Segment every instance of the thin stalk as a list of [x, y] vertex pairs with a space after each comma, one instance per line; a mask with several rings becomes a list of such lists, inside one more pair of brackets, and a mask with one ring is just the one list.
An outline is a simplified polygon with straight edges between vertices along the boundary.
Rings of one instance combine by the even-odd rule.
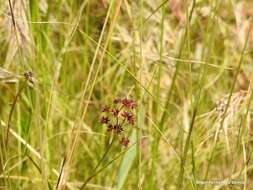
[[195, 121], [197, 113], [198, 104], [196, 104], [193, 114], [189, 130], [185, 144], [183, 152], [183, 156], [181, 160], [180, 169], [178, 180], [178, 189], [181, 190], [182, 190], [183, 186], [184, 169], [184, 168], [186, 161], [187, 155], [190, 145], [191, 137]]
[[[206, 73], [206, 63], [203, 67], [202, 75], [201, 73], [198, 78], [198, 83], [199, 89], [197, 94], [196, 101], [193, 106], [193, 111], [192, 118], [190, 124], [189, 131], [188, 131], [186, 139], [183, 150], [183, 154], [181, 159], [179, 176], [177, 181], [178, 189], [181, 190], [183, 189], [183, 185], [185, 168], [184, 169], [187, 158], [187, 155], [190, 147], [191, 139], [192, 134], [194, 126], [196, 119], [197, 114], [200, 101], [203, 88], [204, 84], [204, 81]], [[186, 36], [187, 37], [189, 26], [189, 24], [190, 20], [189, 20], [187, 25], [187, 29]], [[191, 10], [190, 17], [192, 16], [192, 12]], [[194, 3], [195, 5], [195, 2]]]
[[[138, 103], [138, 111], [137, 116], [138, 114], [137, 128], [138, 126], [137, 134], [138, 146], [137, 144], [138, 162], [138, 188], [139, 190], [142, 189], [142, 184], [141, 180], [142, 176], [142, 151], [141, 147], [142, 129], [142, 120], [143, 106], [142, 102], [143, 96], [143, 91], [141, 87], [142, 86], [138, 86], [138, 94], [139, 98]], [[142, 80], [143, 62], [143, 55], [142, 44], [143, 34], [142, 30], [143, 29], [139, 30], [139, 49], [140, 53], [139, 70], [139, 78], [140, 84], [142, 84]], [[140, 2], [140, 16], [139, 20], [141, 28], [143, 27], [143, 15], [144, 1], [142, 0]]]
[[[160, 86], [161, 80], [162, 64], [163, 60], [163, 48], [164, 30], [165, 11], [166, 4], [163, 4], [161, 12], [162, 16], [161, 20], [160, 29], [161, 33], [160, 34], [160, 45], [159, 62], [157, 79], [156, 94], [157, 101], [155, 105], [155, 112], [156, 118], [159, 118], [160, 116], [160, 98], [161, 90]], [[152, 190], [153, 189], [155, 189], [157, 176], [156, 170], [158, 151], [158, 140], [160, 135], [159, 133], [155, 133], [155, 137], [154, 142], [152, 146], [152, 160], [151, 177], [150, 184], [149, 188]]]
[[115, 136], [113, 136], [113, 138], [111, 142], [107, 147], [103, 155], [93, 170], [94, 171], [92, 175], [91, 175], [86, 179], [84, 183], [80, 188], [80, 190], [84, 189], [89, 181], [94, 177], [96, 176], [97, 170], [108, 154], [115, 140]]
[[[231, 100], [232, 95], [234, 91], [238, 76], [240, 72], [243, 61], [244, 56], [248, 42], [250, 34], [252, 27], [252, 25], [251, 25], [248, 31], [244, 45], [244, 46], [241, 53], [240, 58], [238, 65], [236, 69], [236, 73], [231, 87], [228, 99], [226, 105], [224, 113], [221, 121], [219, 127], [218, 131], [222, 128], [223, 128], [224, 123], [226, 116]], [[210, 157], [208, 161], [207, 168], [206, 172], [205, 173], [204, 179], [207, 179], [210, 168], [210, 166], [212, 163], [215, 150], [217, 146], [217, 142], [218, 138], [215, 138], [215, 140]]]
[[94, 169], [92, 170], [94, 171], [98, 170], [97, 169], [101, 164], [104, 160], [105, 158], [108, 154], [115, 140], [115, 136], [114, 136], [111, 142], [111, 144], [110, 142], [106, 150], [101, 158]]
[[[161, 119], [160, 124], [161, 131], [163, 127], [167, 120], [168, 112], [167, 110], [168, 108], [170, 104], [171, 96], [172, 98], [172, 93], [174, 89], [176, 84], [176, 80], [179, 73], [180, 67], [180, 63], [181, 62], [177, 61], [175, 71], [173, 75], [171, 85], [166, 98], [166, 102], [164, 107], [166, 110], [166, 111], [163, 112]], [[187, 36], [187, 26], [186, 28], [183, 37], [182, 42], [181, 40], [179, 52], [177, 58], [178, 59], [180, 59], [181, 58], [185, 43], [185, 40]], [[189, 20], [188, 22], [190, 23], [193, 13], [195, 6], [196, 0], [193, 0], [193, 2], [189, 16]]]
[[[89, 104], [87, 102], [83, 110], [83, 104], [88, 88], [89, 84], [91, 80], [92, 73], [93, 73], [98, 54], [101, 42], [102, 43], [103, 38], [106, 27], [108, 23], [111, 10], [114, 3], [114, 1], [111, 1], [111, 2], [108, 9], [103, 26], [95, 52], [90, 68], [87, 78], [86, 82], [84, 83], [83, 84], [82, 88], [83, 88], [81, 100], [81, 103], [78, 110], [78, 113], [81, 112], [81, 117], [77, 125], [79, 125], [73, 128], [71, 132], [71, 139], [69, 143], [62, 163], [63, 163], [61, 167], [56, 188], [58, 190], [62, 189], [65, 184], [63, 183], [68, 176], [68, 173], [66, 172], [65, 171], [71, 161], [77, 144], [77, 140], [78, 140], [80, 134], [76, 131], [81, 128]], [[92, 92], [92, 87], [90, 94], [89, 92], [89, 96], [88, 100], [90, 99]], [[102, 60], [99, 64], [100, 65], [102, 64]], [[107, 44], [105, 44], [105, 47], [107, 47]]]
[[89, 177], [85, 182], [79, 189], [82, 190], [86, 186], [88, 182], [100, 173], [111, 164], [119, 158], [125, 153], [129, 150], [130, 150], [130, 148], [134, 146], [135, 144], [136, 146], [136, 142], [134, 143], [125, 150], [118, 154], [115, 158], [110, 161], [104, 166]]
[[5, 147], [7, 152], [8, 138], [9, 140], [9, 133], [11, 125], [11, 121], [13, 114], [15, 106], [17, 102], [18, 98], [23, 90], [26, 84], [26, 79], [22, 84], [15, 97], [14, 98], [11, 109], [9, 115], [7, 125], [6, 137], [5, 142]]

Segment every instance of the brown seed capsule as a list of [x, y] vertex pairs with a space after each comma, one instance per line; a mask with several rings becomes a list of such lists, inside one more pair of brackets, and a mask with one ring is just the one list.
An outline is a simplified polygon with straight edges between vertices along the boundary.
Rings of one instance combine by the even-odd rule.
[[136, 107], [136, 103], [132, 100], [127, 98], [125, 98], [121, 100], [122, 105], [126, 108], [130, 109], [134, 109]]
[[126, 119], [127, 120], [129, 124], [134, 125], [135, 121], [133, 113], [132, 113], [128, 111], [124, 111], [122, 114], [122, 117]]
[[24, 73], [24, 76], [26, 80], [31, 81], [32, 81], [33, 73], [30, 71], [28, 71]]
[[107, 131], [110, 132], [112, 132], [114, 128], [115, 127], [111, 124], [110, 123], [107, 127]]
[[101, 111], [104, 112], [108, 113], [110, 111], [110, 107], [106, 105], [104, 106], [103, 107]]
[[115, 126], [114, 124], [114, 129], [115, 133], [119, 134], [120, 133], [124, 131], [124, 130], [121, 125], [117, 124]]
[[110, 120], [109, 119], [107, 116], [103, 116], [102, 118], [101, 116], [100, 122], [103, 124], [108, 124]]
[[120, 141], [120, 145], [121, 144], [126, 147], [128, 146], [129, 142], [130, 142], [128, 138], [123, 137]]
[[111, 111], [113, 115], [117, 117], [118, 116], [120, 111], [118, 110], [120, 109], [115, 108], [114, 107]]

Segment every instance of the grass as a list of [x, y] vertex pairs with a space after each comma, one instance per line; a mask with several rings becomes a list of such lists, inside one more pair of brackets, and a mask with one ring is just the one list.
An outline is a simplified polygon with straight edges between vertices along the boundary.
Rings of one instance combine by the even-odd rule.
[[[72, 1], [64, 0], [53, 2], [44, 0], [16, 1], [10, 0], [0, 4], [0, 43], [0, 130], [1, 145], [0, 152], [0, 189], [58, 189], [140, 189], [149, 190], [164, 189], [187, 190], [250, 189], [253, 184], [252, 141], [252, 82], [252, 18], [253, 14], [251, 1], [184, 0], [186, 1], [168, 0], [131, 1], [127, 0]], [[116, 97], [128, 97], [136, 102], [135, 125], [123, 133], [130, 141], [127, 147], [122, 146], [117, 138], [112, 141], [112, 137], [100, 123], [101, 106], [112, 103]], [[23, 76], [28, 71], [32, 72], [33, 77]], [[241, 184], [227, 184], [237, 181]]]

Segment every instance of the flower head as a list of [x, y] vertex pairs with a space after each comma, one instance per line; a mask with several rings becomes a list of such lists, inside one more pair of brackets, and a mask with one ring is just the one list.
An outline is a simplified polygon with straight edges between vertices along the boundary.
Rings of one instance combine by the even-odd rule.
[[134, 109], [136, 107], [136, 103], [132, 100], [127, 98], [125, 98], [121, 100], [122, 105], [126, 108], [130, 109]]
[[[105, 124], [106, 124], [107, 128], [107, 131], [112, 133], [117, 136], [120, 137], [127, 128], [130, 125], [134, 125], [135, 123], [135, 116], [133, 110], [134, 108], [135, 110], [136, 105], [135, 101], [132, 100], [127, 98], [117, 98], [113, 100], [113, 105], [108, 106], [108, 105], [103, 106], [101, 110], [102, 118], [101, 116], [100, 123]], [[120, 144], [124, 145], [126, 148], [129, 142], [129, 138], [124, 137], [120, 139]]]
[[113, 100], [114, 105], [115, 104], [119, 104], [121, 101], [121, 99], [119, 98], [117, 98]]
[[134, 125], [135, 121], [133, 113], [128, 111], [124, 111], [122, 114], [123, 117], [127, 120], [129, 124]]
[[120, 141], [120, 145], [121, 144], [126, 147], [128, 146], [129, 142], [130, 142], [128, 138], [123, 137]]
[[113, 115], [117, 117], [119, 114], [120, 110], [116, 108], [113, 108], [111, 111]]
[[32, 83], [33, 83], [33, 73], [30, 71], [28, 71], [23, 74], [25, 79], [26, 80]]
[[114, 130], [114, 126], [111, 124], [110, 123], [107, 127], [107, 131], [110, 132], [112, 132]]
[[102, 116], [100, 120], [101, 123], [104, 124], [108, 124], [110, 120], [109, 119], [107, 116]]
[[119, 124], [115, 124], [117, 125], [114, 125], [114, 129], [115, 133], [119, 134], [120, 133], [124, 131], [123, 127]]
[[104, 106], [103, 106], [101, 111], [104, 112], [109, 112], [110, 111], [110, 107], [106, 105]]

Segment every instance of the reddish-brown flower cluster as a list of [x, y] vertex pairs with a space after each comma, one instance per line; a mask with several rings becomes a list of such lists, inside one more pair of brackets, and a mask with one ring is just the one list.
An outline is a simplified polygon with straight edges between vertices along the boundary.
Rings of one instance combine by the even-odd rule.
[[132, 100], [125, 98], [120, 101], [122, 104], [122, 105], [126, 107], [126, 108], [133, 109], [136, 107], [136, 103]]
[[[118, 136], [124, 135], [121, 133], [126, 130], [128, 125], [129, 126], [133, 126], [135, 125], [135, 121], [134, 110], [136, 108], [136, 104], [133, 100], [126, 98], [118, 98], [113, 101], [114, 104], [111, 106], [107, 106], [109, 105], [104, 106], [101, 111], [102, 115], [99, 122], [107, 126], [107, 131], [113, 133]], [[121, 137], [120, 142], [123, 146], [127, 147], [129, 143], [129, 139], [126, 137]]]
[[101, 123], [104, 124], [108, 124], [110, 120], [109, 119], [107, 116], [102, 116], [100, 120]]
[[23, 74], [26, 81], [28, 81], [32, 83], [33, 83], [33, 73], [30, 71], [28, 71]]
[[126, 147], [127, 147], [129, 143], [129, 139], [128, 138], [124, 138], [124, 137], [120, 140], [120, 144], [121, 144]]

